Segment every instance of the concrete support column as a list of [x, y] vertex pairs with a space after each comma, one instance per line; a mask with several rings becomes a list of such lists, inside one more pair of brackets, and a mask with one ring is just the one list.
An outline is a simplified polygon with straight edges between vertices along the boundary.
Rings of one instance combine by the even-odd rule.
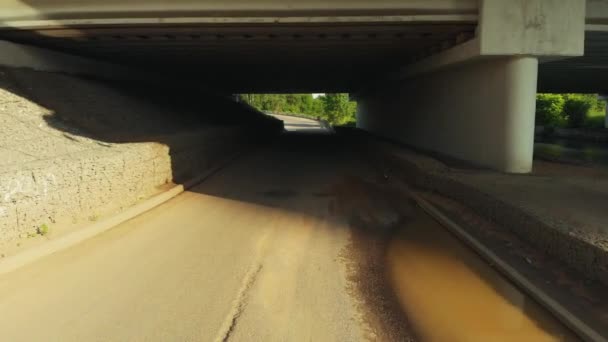
[[[503, 144], [504, 157], [499, 163], [499, 169], [506, 172], [517, 173], [526, 173], [532, 171], [534, 138], [538, 67], [538, 59], [534, 57], [511, 57], [506, 65], [505, 74], [507, 78], [505, 86], [505, 107], [503, 111], [498, 110], [495, 114], [503, 116], [504, 124], [504, 141], [496, 141]], [[501, 129], [494, 126], [495, 130]]]
[[586, 0], [481, 0], [479, 24], [474, 38], [404, 67], [386, 79], [384, 84], [375, 84], [358, 95], [359, 100], [358, 127], [391, 138], [421, 149], [509, 173], [526, 173], [532, 170], [534, 135], [535, 103], [538, 73], [538, 58], [565, 58], [584, 54]]
[[481, 60], [403, 80], [401, 84], [363, 96], [359, 99], [358, 126], [373, 133], [391, 138], [425, 151], [432, 152], [510, 173], [526, 173], [532, 170], [535, 108], [538, 62], [535, 57], [512, 56]]

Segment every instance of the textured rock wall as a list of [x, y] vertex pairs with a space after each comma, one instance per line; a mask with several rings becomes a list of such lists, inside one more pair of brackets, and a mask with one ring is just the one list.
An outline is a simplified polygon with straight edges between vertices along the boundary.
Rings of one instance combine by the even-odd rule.
[[61, 75], [13, 69], [0, 69], [0, 223], [0, 242], [7, 242], [34, 233], [43, 225], [51, 227], [95, 220], [99, 217], [121, 210], [168, 187], [175, 181], [182, 181], [202, 172], [222, 156], [242, 146], [244, 128], [232, 125], [213, 125], [180, 121], [180, 112], [190, 110], [177, 105], [160, 108], [140, 98], [129, 96], [112, 86]]

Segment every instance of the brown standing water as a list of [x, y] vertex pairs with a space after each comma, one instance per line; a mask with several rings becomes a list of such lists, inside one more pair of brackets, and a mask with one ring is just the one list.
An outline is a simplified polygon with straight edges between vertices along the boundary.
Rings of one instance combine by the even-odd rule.
[[577, 337], [539, 305], [523, 293], [419, 208], [416, 208], [412, 219], [403, 225], [389, 244], [386, 259], [391, 285], [402, 307], [418, 337], [425, 341], [577, 341]]

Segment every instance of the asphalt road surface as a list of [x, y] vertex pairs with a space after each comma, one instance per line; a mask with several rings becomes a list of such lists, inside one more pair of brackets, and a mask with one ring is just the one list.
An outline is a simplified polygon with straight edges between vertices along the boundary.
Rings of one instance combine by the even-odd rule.
[[[478, 262], [461, 261], [458, 252], [443, 253], [457, 243], [448, 237], [437, 238], [438, 225], [415, 210], [407, 199], [388, 191], [386, 182], [374, 167], [358, 159], [351, 146], [332, 134], [316, 135], [292, 133], [241, 157], [199, 185], [168, 202], [95, 238], [0, 277], [0, 341], [332, 341], [442, 339], [452, 335], [454, 341], [521, 340], [563, 340], [566, 335], [558, 324], [497, 275], [483, 276], [492, 270]], [[391, 239], [395, 228], [410, 227]], [[296, 119], [294, 125], [313, 125]], [[476, 309], [470, 314], [461, 314], [471, 307]], [[414, 226], [427, 228], [413, 231]]]

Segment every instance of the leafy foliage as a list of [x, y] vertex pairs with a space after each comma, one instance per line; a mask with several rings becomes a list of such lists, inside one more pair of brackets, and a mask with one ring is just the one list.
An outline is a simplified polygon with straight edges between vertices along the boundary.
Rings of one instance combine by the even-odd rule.
[[598, 100], [589, 95], [573, 94], [568, 94], [564, 96], [565, 100], [563, 111], [566, 118], [568, 122], [568, 127], [578, 128], [583, 126], [588, 116], [590, 110], [595, 106], [595, 102]]
[[572, 128], [589, 127], [594, 127], [598, 128], [603, 127], [603, 121], [605, 116], [604, 112], [606, 104], [605, 101], [599, 100], [597, 94], [538, 94], [536, 106], [536, 120], [537, 124], [551, 127], [568, 127]]
[[564, 121], [562, 115], [565, 100], [562, 95], [558, 94], [537, 94], [536, 111], [536, 116], [537, 124], [542, 125], [557, 126], [561, 126], [562, 122]]
[[314, 99], [312, 94], [244, 94], [240, 95], [241, 99], [257, 109], [263, 111], [275, 113], [285, 113], [305, 115], [310, 117], [323, 119], [334, 125], [340, 125], [355, 122], [356, 102], [349, 100], [348, 94], [340, 93], [334, 94], [327, 94]]

